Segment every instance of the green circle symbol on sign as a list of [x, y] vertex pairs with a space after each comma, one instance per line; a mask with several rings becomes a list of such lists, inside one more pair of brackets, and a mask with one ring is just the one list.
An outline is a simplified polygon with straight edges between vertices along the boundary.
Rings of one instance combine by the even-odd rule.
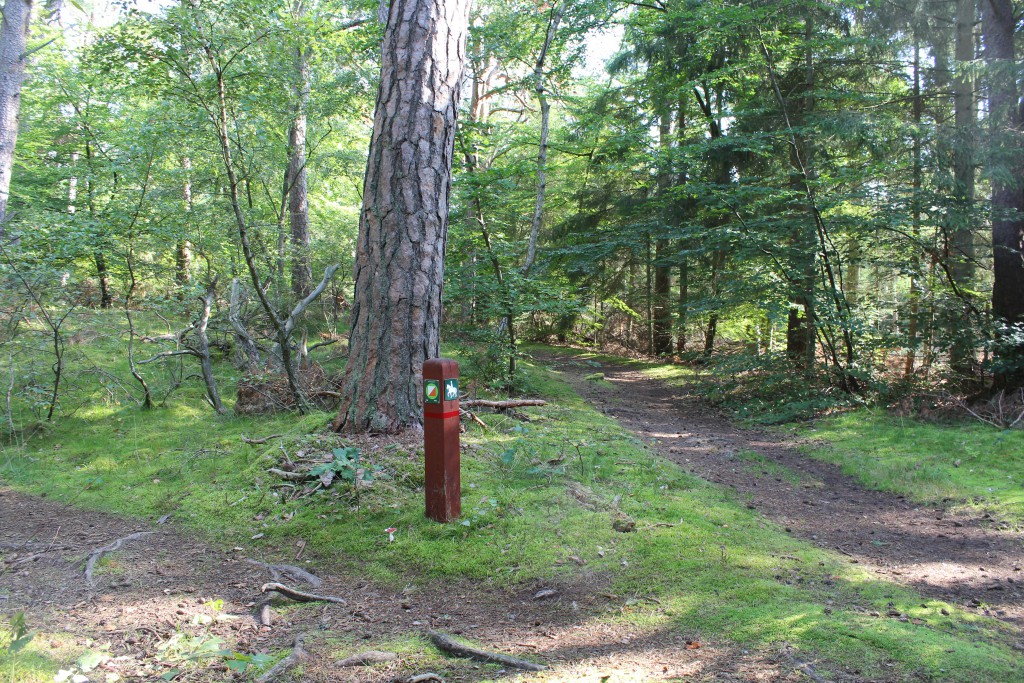
[[428, 403], [440, 403], [441, 395], [440, 382], [437, 380], [426, 380], [424, 384], [424, 389], [425, 401]]

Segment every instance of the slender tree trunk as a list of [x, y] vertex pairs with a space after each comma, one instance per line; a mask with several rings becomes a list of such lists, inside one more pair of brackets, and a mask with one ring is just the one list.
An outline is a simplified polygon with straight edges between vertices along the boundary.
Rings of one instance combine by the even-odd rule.
[[336, 430], [390, 432], [421, 425], [422, 362], [439, 354], [444, 252], [446, 245], [453, 147], [468, 28], [469, 0], [392, 0], [383, 42], [381, 76], [365, 181], [354, 277], [355, 286], [349, 353], [339, 414], [333, 425]]
[[0, 30], [0, 242], [5, 240], [8, 204], [16, 143], [18, 134], [21, 90], [24, 78], [26, 45], [30, 30], [31, 0], [4, 0]]
[[913, 96], [912, 113], [914, 124], [912, 150], [912, 224], [911, 228], [915, 241], [910, 278], [907, 352], [904, 363], [904, 376], [909, 379], [913, 376], [918, 342], [918, 330], [920, 287], [918, 282], [921, 265], [920, 253], [916, 243], [920, 240], [921, 226], [922, 149], [921, 128], [923, 108], [921, 94], [920, 63], [920, 44], [915, 30], [914, 40], [913, 77]]
[[[291, 279], [292, 291], [296, 299], [302, 299], [309, 294], [312, 283], [312, 275], [306, 163], [307, 131], [307, 111], [311, 92], [309, 60], [309, 48], [299, 45], [293, 54], [294, 81], [293, 86], [294, 114], [289, 133], [288, 193], [292, 256]], [[301, 18], [304, 12], [303, 0], [296, 0], [293, 11], [296, 17]]]
[[550, 104], [548, 100], [544, 73], [547, 57], [565, 11], [566, 0], [560, 0], [559, 4], [553, 9], [549, 19], [545, 40], [534, 69], [534, 86], [541, 113], [541, 128], [537, 159], [537, 185], [534, 212], [532, 220], [526, 259], [522, 271], [524, 276], [529, 275], [536, 258], [537, 244], [543, 221], [543, 215], [546, 192], [546, 172], [550, 123]]
[[[187, 239], [183, 238], [176, 243], [175, 252], [175, 275], [176, 281], [181, 291], [181, 295], [184, 299], [184, 290], [191, 281], [191, 268], [192, 262], [191, 245]], [[190, 214], [193, 206], [192, 197], [191, 181], [188, 173], [191, 168], [191, 162], [189, 157], [183, 157], [181, 163], [184, 174], [182, 186], [182, 198], [186, 217]]]
[[[953, 164], [954, 184], [952, 193], [953, 207], [951, 215], [948, 256], [951, 278], [960, 290], [971, 290], [974, 276], [974, 198], [975, 192], [974, 143], [976, 132], [976, 114], [973, 77], [969, 73], [970, 65], [975, 58], [975, 41], [974, 28], [977, 12], [976, 0], [956, 0], [956, 25], [954, 55], [956, 68], [952, 82], [954, 106]], [[964, 305], [963, 316], [956, 316], [958, 322], [950, 331], [954, 338], [950, 351], [951, 366], [960, 373], [971, 376], [976, 371], [975, 344], [968, 320], [968, 307]]]
[[[671, 266], [667, 261], [669, 254], [669, 240], [660, 233], [655, 240], [654, 266], [653, 351], [655, 355], [667, 355], [672, 353], [672, 307], [670, 302], [671, 284]], [[662, 225], [659, 231], [663, 233], [667, 228], [668, 219], [672, 212], [672, 206], [667, 196], [672, 184], [672, 178], [670, 158], [672, 142], [671, 129], [671, 113], [668, 107], [663, 107], [659, 120], [659, 143], [661, 156], [658, 172], [658, 189], [662, 205]]]
[[[1015, 19], [1012, 0], [982, 0], [983, 30], [986, 61], [989, 67], [989, 121], [994, 140], [993, 148], [989, 154], [992, 189], [993, 292], [992, 297], [992, 314], [998, 320], [1010, 325], [1024, 324], [1024, 191], [1020, 182], [1024, 174], [1021, 138], [1021, 115], [1019, 107], [1014, 42]], [[1007, 368], [996, 373], [995, 381], [997, 388], [1014, 388], [1024, 385], [1024, 345], [1006, 337], [996, 361]]]
[[[100, 308], [105, 309], [111, 308], [113, 303], [110, 287], [110, 279], [105, 255], [100, 244], [93, 252], [95, 266], [100, 289]], [[92, 146], [87, 139], [85, 147], [86, 153], [87, 175], [85, 183], [87, 205], [90, 217], [94, 222], [98, 219], [95, 203], [95, 198], [93, 186]]]

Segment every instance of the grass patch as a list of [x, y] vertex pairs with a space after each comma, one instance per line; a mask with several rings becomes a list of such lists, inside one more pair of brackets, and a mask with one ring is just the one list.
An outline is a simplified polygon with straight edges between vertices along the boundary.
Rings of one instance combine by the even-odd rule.
[[779, 464], [752, 450], [740, 450], [735, 455], [736, 458], [744, 462], [751, 471], [757, 472], [761, 475], [775, 477], [786, 481], [794, 485], [800, 485], [802, 480], [802, 476], [789, 468]]
[[1003, 431], [979, 424], [936, 424], [890, 416], [879, 410], [861, 410], [818, 421], [813, 425], [798, 428], [799, 433], [814, 437], [821, 444], [804, 449], [813, 457], [839, 465], [844, 472], [869, 487], [900, 494], [920, 503], [937, 504], [955, 501], [974, 507], [982, 507], [1016, 527], [1024, 523], [1024, 461], [1019, 457], [1024, 450], [1024, 430]]

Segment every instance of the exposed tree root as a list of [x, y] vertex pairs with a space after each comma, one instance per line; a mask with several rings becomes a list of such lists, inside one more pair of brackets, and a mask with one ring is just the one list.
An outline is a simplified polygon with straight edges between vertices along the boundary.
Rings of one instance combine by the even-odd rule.
[[118, 539], [107, 545], [92, 551], [89, 556], [86, 564], [84, 576], [90, 587], [94, 586], [93, 573], [96, 563], [105, 554], [119, 550], [124, 543], [150, 535], [155, 532], [137, 532], [128, 536]]
[[308, 472], [285, 471], [278, 468], [269, 468], [267, 472], [287, 481], [305, 481], [312, 478]]
[[259, 605], [258, 620], [260, 625], [268, 628], [272, 626], [272, 611], [270, 601], [269, 599], [264, 601]]
[[280, 583], [273, 582], [262, 585], [261, 592], [275, 591], [280, 594], [295, 601], [304, 602], [328, 602], [338, 604], [347, 604], [347, 601], [341, 598], [330, 596], [323, 596], [304, 592], [293, 589]]
[[268, 683], [280, 677], [306, 657], [307, 653], [303, 646], [306, 635], [303, 634], [296, 637], [294, 643], [292, 651], [288, 656], [281, 660], [273, 667], [256, 679], [256, 683]]
[[245, 561], [250, 564], [264, 568], [270, 573], [271, 577], [274, 581], [279, 581], [283, 576], [293, 580], [304, 582], [315, 588], [319, 588], [323, 583], [322, 579], [307, 571], [297, 566], [287, 565], [270, 564], [247, 558]]
[[444, 652], [456, 657], [471, 659], [477, 661], [500, 664], [504, 666], [529, 671], [544, 671], [549, 667], [523, 659], [503, 654], [490, 652], [462, 644], [456, 641], [449, 635], [436, 631], [428, 631], [429, 636], [434, 645]]
[[365, 652], [360, 653], [335, 662], [335, 665], [339, 667], [348, 667], [363, 666], [394, 661], [398, 659], [398, 654], [390, 652], [370, 650]]

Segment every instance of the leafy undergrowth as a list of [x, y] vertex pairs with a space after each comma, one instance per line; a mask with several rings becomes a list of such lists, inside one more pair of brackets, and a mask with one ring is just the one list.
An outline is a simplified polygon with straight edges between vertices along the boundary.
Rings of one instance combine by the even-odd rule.
[[818, 445], [805, 449], [810, 456], [842, 466], [843, 471], [868, 487], [897, 493], [923, 503], [955, 503], [982, 508], [1011, 525], [1019, 527], [1024, 521], [1024, 461], [1019, 457], [1024, 451], [1024, 430], [1002, 430], [976, 423], [942, 424], [892, 416], [880, 410], [862, 410], [818, 421], [813, 425], [796, 428], [799, 433], [814, 437]]
[[[1022, 663], [1007, 627], [877, 579], [845, 560], [790, 537], [728, 492], [703, 482], [656, 456], [642, 442], [581, 400], [554, 374], [524, 362], [532, 392], [550, 400], [545, 408], [530, 409], [530, 422], [490, 415], [486, 432], [472, 424], [463, 439], [463, 518], [449, 526], [430, 522], [423, 517], [422, 454], [417, 447], [384, 439], [349, 441], [323, 430], [330, 414], [245, 418], [213, 416], [193, 395], [180, 394], [165, 407], [144, 413], [132, 405], [97, 401], [22, 444], [8, 446], [0, 456], [0, 476], [18, 489], [61, 499], [75, 505], [139, 516], [173, 515], [171, 521], [257, 556], [273, 556], [303, 540], [307, 557], [325, 573], [349, 572], [394, 587], [422, 587], [439, 580], [475, 583], [482, 590], [530, 586], [538, 583], [589, 585], [619, 598], [604, 613], [580, 613], [580, 625], [616, 625], [768, 653], [785, 643], [818, 662], [819, 670], [837, 670], [861, 679], [963, 681], [1020, 679]], [[328, 489], [281, 481], [266, 470], [287, 461], [330, 461], [335, 449], [359, 447], [359, 465], [372, 479], [338, 477]], [[242, 444], [239, 434], [284, 434], [262, 446]], [[91, 353], [114, 355], [118, 348], [96, 345]], [[383, 530], [394, 527], [394, 543]], [[0, 653], [0, 668], [11, 660]], [[542, 680], [559, 680], [555, 671]]]

